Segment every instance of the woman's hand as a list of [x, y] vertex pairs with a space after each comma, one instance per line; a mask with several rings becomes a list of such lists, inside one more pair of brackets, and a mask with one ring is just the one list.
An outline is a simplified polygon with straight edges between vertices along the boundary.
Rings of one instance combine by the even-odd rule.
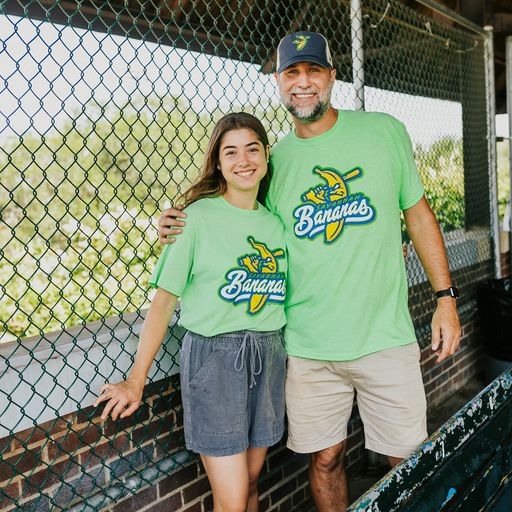
[[119, 417], [124, 418], [131, 415], [140, 405], [146, 380], [153, 361], [166, 335], [177, 301], [178, 297], [159, 287], [153, 298], [142, 327], [140, 339], [134, 364], [126, 380], [117, 384], [107, 383], [100, 388], [101, 393], [94, 404], [95, 408], [102, 402], [107, 402], [100, 418], [104, 420], [110, 415], [114, 421]]
[[110, 415], [114, 421], [119, 417], [122, 419], [130, 415], [137, 410], [141, 402], [144, 386], [128, 379], [117, 384], [111, 384], [107, 383], [100, 388], [101, 393], [94, 404], [95, 407], [101, 403], [107, 401], [101, 417], [103, 421]]

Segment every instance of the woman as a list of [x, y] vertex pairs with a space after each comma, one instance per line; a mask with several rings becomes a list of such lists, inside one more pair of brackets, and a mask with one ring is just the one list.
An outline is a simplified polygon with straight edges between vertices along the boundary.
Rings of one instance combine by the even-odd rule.
[[166, 246], [150, 279], [150, 284], [157, 288], [142, 329], [135, 363], [126, 381], [116, 384], [105, 384], [95, 405], [107, 401], [102, 417], [123, 418], [133, 413], [140, 403], [148, 371], [167, 331], [178, 297], [181, 303], [180, 322], [188, 331], [182, 343], [180, 368], [186, 447], [200, 454], [212, 487], [215, 511], [258, 511], [257, 481], [268, 447], [280, 441], [284, 427], [284, 384], [286, 357], [281, 334], [285, 321], [284, 308], [286, 261], [284, 234], [280, 222], [262, 205], [270, 178], [268, 138], [262, 124], [254, 117], [245, 113], [233, 113], [222, 118], [215, 127], [209, 142], [201, 175], [198, 180], [184, 195], [187, 216], [187, 228], [172, 245]]

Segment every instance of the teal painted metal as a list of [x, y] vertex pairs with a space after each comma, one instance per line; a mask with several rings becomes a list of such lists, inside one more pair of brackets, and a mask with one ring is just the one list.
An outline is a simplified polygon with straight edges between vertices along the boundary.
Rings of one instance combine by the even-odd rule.
[[501, 375], [434, 433], [412, 454], [349, 507], [349, 512], [435, 512], [439, 511], [454, 512], [474, 512], [478, 511], [507, 512], [512, 511], [512, 369]]

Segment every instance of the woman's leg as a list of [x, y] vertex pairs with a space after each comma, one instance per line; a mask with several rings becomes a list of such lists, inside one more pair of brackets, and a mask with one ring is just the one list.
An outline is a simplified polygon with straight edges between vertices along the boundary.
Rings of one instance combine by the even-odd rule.
[[247, 452], [247, 458], [249, 481], [249, 497], [247, 509], [247, 512], [258, 512], [258, 490], [257, 488], [259, 476], [264, 463], [266, 454], [268, 449], [266, 448], [258, 448], [250, 447]]
[[249, 495], [249, 476], [247, 462], [247, 451], [236, 455], [217, 457], [200, 455], [212, 488], [214, 503], [214, 512], [245, 512], [247, 508], [247, 504]]
[[225, 457], [215, 457], [200, 455], [212, 488], [214, 501], [214, 512], [258, 512], [258, 500], [257, 483], [265, 458], [267, 448], [249, 448], [247, 452]]

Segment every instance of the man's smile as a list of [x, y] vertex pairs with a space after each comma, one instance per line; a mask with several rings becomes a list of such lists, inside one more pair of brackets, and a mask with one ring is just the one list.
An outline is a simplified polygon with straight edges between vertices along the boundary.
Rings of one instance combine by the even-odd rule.
[[292, 93], [292, 97], [294, 97], [298, 99], [310, 99], [316, 96], [316, 93], [312, 93], [314, 92], [310, 93]]

